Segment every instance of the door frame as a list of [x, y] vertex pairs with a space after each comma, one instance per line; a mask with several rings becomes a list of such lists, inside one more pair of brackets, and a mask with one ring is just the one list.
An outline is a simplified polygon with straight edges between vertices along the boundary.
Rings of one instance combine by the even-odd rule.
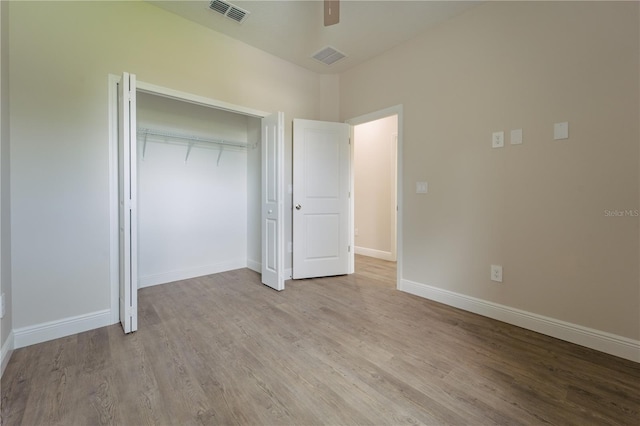
[[[109, 217], [110, 221], [109, 230], [109, 271], [111, 292], [110, 297], [110, 304], [113, 325], [119, 322], [119, 237], [118, 184], [118, 84], [121, 79], [120, 75], [108, 74], [108, 121], [109, 157]], [[227, 111], [257, 118], [263, 118], [272, 114], [267, 112], [233, 104], [193, 94], [172, 89], [137, 80], [136, 85], [137, 91], [203, 106]]]
[[[354, 148], [355, 144], [354, 131], [355, 126], [391, 116], [396, 115], [397, 119], [396, 176], [396, 199], [397, 203], [396, 234], [397, 276], [396, 288], [400, 290], [402, 281], [403, 247], [402, 241], [403, 239], [402, 227], [403, 219], [403, 114], [403, 105], [400, 104], [386, 108], [346, 120], [345, 122], [351, 126], [351, 167], [350, 188], [351, 194], [355, 194], [355, 177], [353, 164], [354, 160]], [[355, 205], [355, 195], [350, 198], [349, 218], [350, 240], [349, 244], [353, 248], [351, 252], [349, 269], [352, 274], [355, 270], [355, 225], [354, 221]]]

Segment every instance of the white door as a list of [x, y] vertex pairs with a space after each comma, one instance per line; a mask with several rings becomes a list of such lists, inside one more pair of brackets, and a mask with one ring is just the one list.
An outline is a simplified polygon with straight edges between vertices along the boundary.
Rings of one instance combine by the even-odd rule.
[[349, 219], [350, 155], [349, 137], [350, 129], [349, 124], [295, 119], [293, 133], [293, 273], [294, 279], [347, 274], [349, 270]]
[[284, 197], [284, 115], [281, 111], [262, 119], [262, 253], [262, 282], [267, 285], [279, 291], [284, 289], [284, 209], [283, 205]]
[[136, 196], [137, 188], [136, 98], [136, 77], [132, 74], [124, 73], [118, 86], [118, 145], [119, 185], [119, 240], [120, 248], [119, 271], [119, 283], [120, 287], [119, 300], [120, 320], [125, 333], [137, 331], [137, 200]]

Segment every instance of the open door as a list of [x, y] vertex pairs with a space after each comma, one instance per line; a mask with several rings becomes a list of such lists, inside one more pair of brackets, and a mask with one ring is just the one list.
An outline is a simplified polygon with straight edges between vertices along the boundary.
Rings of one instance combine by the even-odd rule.
[[262, 283], [279, 291], [284, 289], [284, 202], [284, 178], [283, 174], [284, 162], [284, 115], [281, 111], [262, 119], [262, 233]]
[[295, 119], [294, 123], [293, 156], [293, 278], [296, 279], [347, 274], [349, 270], [350, 241], [349, 234], [350, 151], [349, 140], [350, 128], [349, 124]]
[[125, 333], [137, 331], [137, 291], [138, 287], [137, 276], [137, 186], [136, 99], [136, 78], [134, 74], [124, 73], [118, 85], [118, 135], [119, 199], [119, 240], [120, 248], [119, 271], [119, 301], [120, 321]]

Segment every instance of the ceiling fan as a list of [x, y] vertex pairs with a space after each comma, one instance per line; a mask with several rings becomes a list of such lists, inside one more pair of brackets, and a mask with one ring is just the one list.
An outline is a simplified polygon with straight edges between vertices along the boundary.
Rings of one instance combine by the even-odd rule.
[[340, 13], [340, 0], [324, 0], [324, 25], [325, 27], [337, 24], [339, 23]]

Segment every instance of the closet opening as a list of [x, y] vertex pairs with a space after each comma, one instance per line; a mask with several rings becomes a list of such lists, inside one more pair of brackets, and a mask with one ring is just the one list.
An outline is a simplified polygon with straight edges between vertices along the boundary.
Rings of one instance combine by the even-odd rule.
[[258, 118], [138, 91], [137, 96], [138, 288], [171, 282], [246, 267], [250, 258], [252, 263], [260, 260], [260, 136], [261, 120]]
[[[264, 144], [264, 126], [272, 114], [138, 81], [134, 74], [125, 73], [121, 76], [109, 75], [110, 265], [112, 323], [122, 322], [125, 334], [137, 330], [137, 293], [139, 288], [245, 267], [261, 272], [263, 250], [262, 199], [264, 180], [261, 174]], [[279, 120], [276, 134], [281, 135], [282, 113], [278, 113]]]

